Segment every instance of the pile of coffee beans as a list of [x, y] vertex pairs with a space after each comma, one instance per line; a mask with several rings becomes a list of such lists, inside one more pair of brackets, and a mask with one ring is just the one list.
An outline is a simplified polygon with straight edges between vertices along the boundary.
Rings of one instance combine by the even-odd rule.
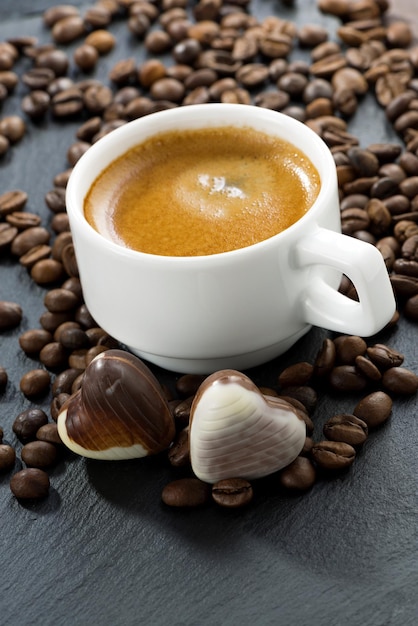
[[[118, 345], [96, 324], [84, 303], [65, 204], [65, 188], [73, 166], [92, 143], [130, 120], [167, 108], [210, 102], [251, 104], [280, 111], [309, 125], [328, 144], [337, 165], [343, 233], [376, 245], [385, 260], [398, 304], [392, 325], [403, 315], [414, 323], [418, 321], [418, 55], [408, 23], [388, 19], [389, 0], [318, 0], [318, 9], [341, 20], [334, 36], [318, 23], [298, 25], [278, 15], [258, 19], [249, 0], [97, 0], [84, 10], [68, 5], [57, 5], [44, 12], [45, 40], [18, 35], [0, 43], [0, 103], [22, 89], [21, 112], [0, 117], [0, 157], [12, 154], [31, 125], [80, 121], [72, 144], [66, 147], [67, 169], [52, 174], [51, 188], [45, 190], [45, 203], [51, 215], [47, 225], [26, 207], [29, 194], [21, 189], [0, 190], [0, 253], [19, 264], [45, 292], [45, 309], [37, 327], [19, 334], [19, 348], [40, 364], [13, 382], [0, 362], [0, 393], [15, 382], [28, 400], [50, 399], [49, 415], [34, 406], [14, 418], [12, 430], [21, 445], [17, 452], [24, 469], [12, 475], [10, 487], [19, 499], [45, 497], [49, 487], [48, 468], [59, 462], [61, 446], [54, 424], [62, 404], [81, 386], [84, 368], [98, 353]], [[303, 454], [279, 475], [278, 481], [285, 489], [308, 490], [322, 473], [348, 468], [371, 430], [389, 419], [393, 398], [417, 392], [417, 375], [402, 366], [403, 357], [390, 347], [377, 344], [368, 346], [362, 338], [342, 337], [325, 341], [314, 363], [300, 363], [279, 374], [277, 389], [266, 389], [265, 394], [280, 393], [296, 405], [305, 419], [308, 436]], [[210, 489], [189, 475], [186, 483], [172, 482], [163, 492], [163, 501], [172, 505], [199, 504], [211, 497], [219, 504], [236, 507], [252, 500], [253, 485], [234, 477]], [[400, 141], [361, 146], [361, 139], [350, 132], [350, 120], [370, 93]], [[187, 428], [190, 405], [200, 377], [187, 376], [177, 379], [177, 399], [171, 399], [179, 433], [168, 455], [173, 468], [188, 467]], [[318, 393], [353, 393], [366, 394], [349, 414], [331, 416], [325, 425], [323, 441], [310, 440]], [[135, 41], [146, 58], [139, 63], [134, 56], [110, 62], [118, 44], [112, 28], [123, 23], [127, 38]], [[0, 333], [18, 328], [24, 313], [17, 302], [0, 302]], [[16, 451], [7, 443], [0, 443], [0, 469], [10, 471], [15, 465]], [[358, 296], [348, 278], [342, 278], [341, 291], [354, 299]], [[106, 80], [97, 79], [104, 56], [108, 69]]]
[[[275, 487], [285, 492], [300, 493], [306, 492], [322, 477], [328, 478], [338, 475], [351, 466], [370, 433], [384, 424], [392, 415], [393, 399], [413, 395], [418, 391], [418, 375], [403, 366], [404, 356], [392, 348], [382, 344], [368, 345], [362, 337], [343, 335], [332, 339], [325, 339], [313, 362], [298, 362], [281, 371], [278, 377], [276, 388], [260, 388], [265, 395], [279, 397], [293, 405], [305, 422], [307, 435], [303, 450], [296, 460], [276, 474]], [[204, 487], [203, 483], [191, 475], [174, 480], [165, 487], [162, 494], [163, 501], [170, 506], [196, 506], [211, 500], [226, 507], [244, 506], [252, 500], [256, 485], [237, 477], [214, 484], [211, 490]], [[203, 377], [186, 375], [178, 378], [176, 388], [179, 396], [185, 398], [172, 401], [173, 411], [178, 427], [178, 436], [168, 452], [168, 459], [173, 467], [191, 472], [189, 452], [188, 423], [191, 405]], [[324, 421], [324, 416], [317, 415], [318, 397], [330, 392], [339, 394], [361, 393], [362, 397], [354, 405], [351, 413], [335, 414]], [[323, 439], [314, 440], [313, 435], [316, 421], [322, 425]], [[263, 479], [256, 482], [263, 488]], [[273, 484], [270, 478], [269, 487]]]

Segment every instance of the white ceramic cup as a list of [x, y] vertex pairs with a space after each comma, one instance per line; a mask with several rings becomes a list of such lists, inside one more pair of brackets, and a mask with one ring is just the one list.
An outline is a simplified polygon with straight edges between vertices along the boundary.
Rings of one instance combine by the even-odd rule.
[[[83, 155], [74, 168], [67, 187], [67, 208], [86, 306], [98, 324], [139, 357], [175, 372], [207, 373], [226, 368], [245, 369], [265, 362], [285, 352], [314, 325], [342, 333], [370, 336], [383, 328], [390, 320], [395, 310], [394, 296], [382, 256], [374, 246], [341, 234], [340, 214], [335, 163], [328, 147], [310, 128], [286, 115], [251, 105], [204, 104], [176, 108], [152, 114], [126, 124], [99, 140]], [[266, 240], [238, 250], [206, 256], [184, 257], [168, 257], [137, 252], [114, 243], [95, 231], [84, 218], [83, 203], [88, 190], [100, 172], [116, 158], [148, 137], [163, 131], [223, 126], [250, 127], [288, 140], [306, 154], [317, 168], [321, 181], [320, 193], [310, 210], [296, 223], [284, 231]], [[359, 296], [359, 302], [351, 300], [337, 291], [343, 273], [353, 281]]]

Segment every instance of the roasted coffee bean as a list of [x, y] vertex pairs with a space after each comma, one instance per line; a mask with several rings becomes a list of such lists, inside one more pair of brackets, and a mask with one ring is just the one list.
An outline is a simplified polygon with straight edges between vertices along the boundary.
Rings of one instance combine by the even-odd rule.
[[180, 102], [184, 96], [185, 92], [184, 85], [176, 79], [167, 77], [156, 80], [150, 87], [150, 95], [156, 100], [168, 100], [174, 102]]
[[418, 321], [418, 294], [408, 299], [405, 304], [403, 310], [405, 317], [412, 321]]
[[363, 355], [360, 355], [355, 358], [355, 366], [360, 373], [368, 379], [372, 381], [376, 382], [380, 380], [382, 376], [380, 371], [376, 365], [371, 361]]
[[194, 395], [192, 395], [177, 404], [173, 411], [173, 415], [176, 421], [184, 425], [188, 424], [189, 422], [191, 406], [193, 401]]
[[388, 420], [391, 414], [393, 403], [391, 397], [382, 391], [376, 391], [363, 398], [355, 407], [352, 414], [366, 423], [369, 429], [376, 428]]
[[258, 53], [258, 44], [256, 39], [244, 36], [235, 39], [232, 50], [232, 55], [233, 59], [240, 61], [247, 62], [251, 61], [255, 58]]
[[13, 431], [17, 437], [22, 443], [26, 443], [35, 439], [36, 438], [36, 434], [39, 428], [48, 422], [48, 418], [46, 414], [43, 410], [36, 408], [29, 408], [20, 413], [15, 419], [12, 427]]
[[63, 406], [71, 396], [70, 394], [62, 393], [54, 397], [53, 398], [50, 405], [50, 410], [51, 418], [56, 422]]
[[336, 415], [331, 418], [324, 424], [323, 431], [324, 436], [329, 440], [343, 442], [355, 446], [361, 445], [366, 441], [368, 434], [368, 426], [364, 421], [353, 415], [347, 414], [343, 414], [339, 415]]
[[333, 340], [336, 348], [336, 358], [339, 363], [346, 365], [353, 365], [356, 357], [365, 354], [367, 349], [367, 344], [365, 340], [358, 336], [354, 336], [342, 335]]
[[52, 444], [59, 445], [63, 443], [59, 435], [57, 425], [54, 421], [53, 423], [48, 423], [44, 425], [39, 428], [36, 434], [36, 440], [47, 442]]
[[418, 260], [418, 233], [414, 231], [414, 234], [410, 234], [405, 240], [402, 245], [401, 250], [401, 254], [404, 259], [414, 260]]
[[382, 378], [382, 384], [385, 389], [395, 394], [402, 395], [411, 395], [416, 393], [418, 389], [418, 376], [410, 370], [403, 367], [391, 367], [384, 372]]
[[28, 198], [28, 194], [21, 190], [13, 190], [5, 192], [0, 195], [0, 217], [4, 217], [14, 212], [21, 211], [24, 207], [26, 203]]
[[85, 27], [84, 20], [78, 15], [71, 15], [60, 19], [53, 24], [51, 32], [53, 38], [56, 43], [67, 45], [73, 42], [85, 34]]
[[39, 91], [43, 91], [47, 90], [49, 86], [55, 77], [54, 71], [50, 68], [44, 67], [35, 67], [25, 72], [22, 76], [22, 81], [30, 90]]
[[90, 345], [89, 339], [85, 331], [80, 328], [70, 328], [62, 331], [59, 341], [63, 347], [69, 350], [76, 350], [87, 349]]
[[394, 272], [400, 274], [417, 278], [418, 276], [418, 261], [414, 260], [411, 260], [403, 258], [398, 258], [394, 261], [393, 268]]
[[327, 29], [323, 26], [318, 24], [305, 24], [299, 28], [297, 35], [299, 43], [302, 47], [312, 48], [322, 43], [327, 41], [328, 37], [328, 33]]
[[190, 463], [189, 429], [186, 427], [179, 432], [168, 452], [168, 457], [170, 464], [174, 467], [184, 467]]
[[314, 461], [320, 468], [328, 470], [337, 471], [345, 469], [352, 465], [355, 459], [356, 453], [354, 448], [349, 444], [343, 442], [331, 441], [322, 441], [314, 444], [311, 451], [311, 455]]
[[5, 301], [0, 301], [0, 332], [6, 330], [12, 329], [19, 325], [22, 319], [23, 313], [21, 306], [17, 303]]
[[257, 106], [274, 110], [279, 111], [283, 111], [288, 104], [290, 100], [289, 95], [282, 91], [278, 90], [276, 91], [270, 91], [261, 93], [255, 96], [254, 103]]
[[[301, 420], [305, 422], [307, 435], [311, 435], [314, 430], [314, 425], [309, 415], [308, 409], [306, 407], [301, 401], [294, 397], [283, 394], [278, 394], [275, 392], [271, 393], [270, 389], [266, 395], [277, 397], [282, 400], [288, 403], [296, 409], [299, 416]], [[263, 387], [259, 390], [263, 392]], [[310, 410], [313, 412], [313, 409]]]
[[301, 403], [305, 408], [308, 414], [312, 414], [317, 404], [317, 393], [314, 388], [307, 385], [295, 386], [290, 386], [290, 385], [285, 388], [285, 393], [287, 397], [293, 398]]
[[[80, 304], [83, 300], [83, 295], [80, 281], [78, 277], [70, 277], [62, 283], [62, 288], [71, 291], [76, 294], [80, 301]], [[98, 333], [100, 330], [100, 336], [106, 334], [104, 330], [99, 328]]]
[[99, 58], [99, 53], [97, 48], [87, 43], [85, 43], [75, 48], [73, 55], [74, 62], [81, 70], [85, 72], [89, 72], [93, 70], [96, 66]]
[[72, 168], [85, 152], [89, 149], [90, 145], [88, 142], [78, 141], [70, 145], [66, 153], [67, 161]]
[[10, 488], [15, 497], [22, 500], [35, 500], [45, 498], [49, 492], [50, 483], [48, 475], [45, 471], [38, 468], [26, 468], [15, 473], [10, 480]]
[[52, 28], [56, 22], [67, 17], [75, 16], [79, 16], [79, 9], [74, 6], [66, 4], [59, 4], [45, 10], [43, 14], [43, 20], [45, 24], [48, 28]]
[[51, 109], [54, 115], [59, 118], [66, 118], [74, 116], [78, 114], [83, 110], [84, 106], [83, 94], [79, 88], [74, 86], [58, 92], [52, 97], [51, 104]]
[[109, 9], [104, 6], [97, 4], [88, 8], [85, 12], [83, 16], [84, 22], [86, 26], [92, 29], [101, 28], [108, 26], [111, 22], [112, 18], [112, 14]]
[[163, 488], [162, 495], [162, 500], [166, 505], [174, 507], [194, 507], [201, 506], [207, 503], [209, 500], [211, 489], [209, 485], [196, 478], [182, 478], [169, 483]]
[[25, 396], [32, 397], [43, 395], [48, 391], [51, 380], [50, 374], [45, 369], [33, 369], [22, 376], [20, 380], [20, 389]]
[[67, 368], [57, 374], [51, 388], [52, 394], [55, 398], [61, 394], [70, 394], [73, 384], [76, 379], [82, 372], [81, 370], [72, 368]]
[[186, 374], [181, 376], [177, 380], [175, 384], [177, 392], [183, 397], [190, 397], [194, 395], [197, 391], [202, 382], [204, 381], [205, 377], [204, 375], [194, 374]]
[[380, 237], [386, 234], [389, 230], [392, 220], [392, 216], [389, 210], [382, 201], [376, 198], [372, 198], [366, 205], [366, 210], [370, 220], [369, 228], [374, 235]]
[[52, 313], [46, 310], [40, 317], [40, 323], [43, 328], [49, 332], [54, 333], [57, 328], [63, 323], [72, 319], [73, 314], [69, 312], [59, 313]]
[[30, 355], [34, 355], [39, 354], [40, 351], [44, 346], [52, 341], [52, 334], [44, 329], [30, 329], [19, 336], [19, 344], [21, 348], [26, 354]]
[[11, 249], [12, 254], [20, 257], [36, 246], [48, 244], [51, 236], [48, 230], [41, 226], [34, 226], [26, 229], [19, 233], [12, 242]]
[[381, 370], [384, 370], [393, 367], [399, 367], [404, 361], [404, 355], [394, 349], [382, 344], [375, 344], [367, 348], [367, 355], [372, 362]]
[[79, 369], [83, 371], [85, 370], [87, 366], [86, 359], [87, 349], [80, 349], [78, 350], [73, 350], [68, 358], [68, 364], [70, 368]]
[[279, 385], [283, 388], [290, 386], [302, 386], [307, 384], [311, 380], [313, 373], [314, 368], [313, 365], [307, 362], [302, 362], [294, 364], [288, 367], [282, 371], [278, 378]]
[[64, 276], [64, 269], [61, 263], [52, 259], [43, 259], [34, 264], [30, 272], [32, 279], [39, 285], [49, 285], [58, 282]]
[[[22, 118], [16, 115], [12, 115], [10, 116], [6, 116], [0, 119], [0, 135], [4, 136], [8, 141], [12, 144], [16, 143], [21, 140], [24, 135], [26, 131], [26, 125]], [[0, 209], [0, 215], [1, 213], [1, 208]]]
[[242, 478], [231, 478], [229, 479], [224, 479], [219, 481], [212, 486], [212, 498], [220, 506], [228, 508], [239, 508], [247, 505], [253, 500], [253, 489], [250, 482]]
[[40, 468], [40, 469], [49, 467], [56, 463], [58, 456], [58, 451], [56, 446], [49, 442], [37, 440], [36, 441], [32, 441], [24, 445], [21, 451], [21, 457], [23, 462], [29, 467]]
[[198, 104], [206, 103], [210, 101], [210, 97], [208, 88], [201, 86], [203, 87], [198, 87], [189, 92], [184, 98], [182, 103], [183, 105]]
[[[6, 370], [4, 367], [0, 366], [0, 392], [4, 391], [7, 385], [8, 381], [8, 375]], [[0, 444], [2, 439], [1, 431], [0, 434]]]
[[48, 208], [54, 213], [62, 212], [66, 210], [65, 195], [65, 188], [55, 188], [45, 193], [45, 202]]
[[367, 379], [352, 365], [341, 365], [333, 368], [329, 376], [329, 380], [331, 387], [337, 391], [350, 392], [362, 391], [367, 385]]
[[0, 440], [0, 472], [6, 471], [11, 469], [14, 467], [16, 458], [16, 453], [13, 447], [7, 444], [2, 444]]
[[11, 243], [18, 233], [18, 229], [15, 227], [13, 227], [6, 223], [0, 223], [0, 250], [5, 249], [9, 247]]
[[108, 350], [109, 348], [103, 345], [97, 345], [87, 349], [85, 356], [85, 366], [87, 367], [94, 358], [100, 354]]
[[[289, 465], [282, 470], [279, 475], [279, 482], [282, 487], [292, 492], [304, 492], [312, 488], [316, 480], [316, 470], [310, 459], [305, 456], [299, 456]], [[310, 452], [313, 446], [309, 446], [309, 450]]]
[[59, 288], [50, 290], [45, 296], [44, 299], [44, 304], [47, 309], [52, 312], [59, 312], [70, 311], [76, 308], [80, 304], [79, 299], [76, 294], [71, 291], [61, 288]]
[[7, 95], [13, 92], [14, 88], [15, 88], [19, 81], [19, 77], [16, 73], [12, 71], [8, 71], [4, 70], [5, 71], [0, 71], [0, 83], [5, 89]]
[[65, 75], [69, 67], [69, 59], [67, 54], [63, 50], [56, 48], [50, 50], [42, 52], [36, 56], [35, 61], [35, 67], [40, 68], [48, 68], [52, 70], [55, 77], [59, 77]]
[[40, 351], [39, 355], [39, 359], [42, 364], [49, 369], [55, 369], [60, 368], [67, 363], [68, 353], [62, 344], [58, 342], [52, 342], [45, 345]]
[[[105, 109], [111, 105], [113, 98], [113, 93], [111, 89], [105, 85], [99, 84], [101, 85], [92, 85], [84, 92], [83, 99], [84, 106], [90, 114], [97, 115], [102, 114], [105, 110]], [[116, 82], [115, 77], [112, 79]]]
[[87, 308], [85, 304], [82, 304], [77, 310], [75, 316], [75, 320], [79, 323], [82, 328], [86, 329], [94, 327], [97, 327], [97, 324], [91, 315]]
[[8, 224], [15, 227], [19, 230], [24, 230], [31, 227], [35, 227], [41, 225], [41, 220], [40, 216], [33, 213], [26, 212], [22, 211], [16, 211], [6, 216], [6, 220]]
[[332, 370], [335, 364], [336, 356], [336, 348], [334, 342], [330, 339], [326, 338], [328, 339], [324, 339], [320, 350], [319, 350], [314, 363], [314, 369], [313, 373], [315, 377], [320, 378], [326, 377]]
[[9, 149], [10, 145], [10, 143], [8, 139], [3, 135], [0, 134], [0, 157], [1, 157], [6, 154]]

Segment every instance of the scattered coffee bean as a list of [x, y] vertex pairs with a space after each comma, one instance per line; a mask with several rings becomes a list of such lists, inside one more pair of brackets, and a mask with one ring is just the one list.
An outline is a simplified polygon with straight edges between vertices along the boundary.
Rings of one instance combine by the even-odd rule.
[[416, 393], [418, 389], [418, 376], [410, 370], [403, 367], [391, 367], [384, 372], [382, 379], [382, 385], [386, 390], [395, 394], [404, 395], [411, 395]]
[[54, 444], [62, 444], [62, 442], [58, 432], [57, 424], [54, 422], [45, 424], [38, 429], [36, 433], [36, 439], [40, 441], [47, 442]]
[[48, 475], [45, 471], [37, 468], [26, 468], [15, 473], [10, 480], [10, 488], [15, 497], [22, 500], [36, 500], [44, 498], [49, 494], [50, 483]]
[[248, 505], [253, 500], [253, 490], [250, 482], [241, 478], [231, 478], [229, 479], [224, 479], [219, 481], [212, 486], [212, 498], [220, 506], [228, 508], [236, 508]]
[[301, 362], [294, 365], [288, 367], [280, 373], [278, 380], [280, 386], [283, 388], [291, 386], [298, 386], [305, 385], [311, 380], [313, 373], [314, 368], [312, 364], [305, 362]]
[[168, 452], [168, 457], [170, 464], [174, 467], [183, 467], [189, 464], [190, 460], [190, 454], [189, 437], [188, 426], [182, 430], [180, 432], [177, 436]]
[[163, 502], [167, 505], [173, 507], [195, 507], [204, 505], [208, 502], [210, 495], [210, 486], [196, 478], [183, 478], [168, 483], [163, 489], [161, 497]]
[[21, 211], [24, 207], [26, 203], [28, 198], [28, 194], [21, 190], [14, 190], [5, 192], [0, 195], [0, 217], [4, 217], [8, 215], [17, 211]]
[[361, 445], [366, 441], [368, 433], [368, 425], [362, 420], [353, 415], [345, 414], [341, 415], [337, 415], [329, 419], [324, 425], [323, 432], [325, 437], [330, 440], [334, 441], [347, 443], [353, 446], [357, 446]]
[[[7, 385], [8, 381], [8, 375], [6, 370], [4, 367], [0, 366], [0, 392], [4, 391]], [[1, 436], [0, 438], [0, 444], [1, 442]]]
[[391, 397], [382, 391], [376, 391], [363, 398], [356, 406], [353, 411], [353, 415], [364, 421], [370, 429], [377, 427], [387, 421], [391, 415], [393, 403]]
[[35, 439], [36, 438], [36, 434], [39, 428], [48, 422], [48, 418], [46, 414], [42, 409], [34, 408], [29, 408], [20, 413], [15, 419], [13, 423], [13, 431], [21, 442], [26, 443]]
[[17, 303], [5, 301], [0, 301], [0, 332], [6, 330], [14, 328], [19, 325], [22, 319], [23, 313], [21, 306]]
[[45, 369], [33, 369], [22, 376], [20, 380], [20, 389], [24, 395], [30, 398], [45, 394], [49, 388], [51, 380], [50, 374]]
[[16, 457], [16, 453], [14, 448], [7, 444], [2, 444], [0, 441], [0, 472], [6, 471], [13, 468], [15, 464]]
[[46, 441], [36, 440], [37, 441], [32, 441], [24, 445], [21, 451], [21, 456], [22, 460], [28, 467], [45, 468], [52, 466], [57, 460], [58, 455], [57, 448], [54, 444]]
[[311, 452], [312, 457], [316, 464], [320, 467], [327, 470], [338, 471], [348, 468], [354, 462], [356, 454], [355, 449], [350, 445], [346, 443], [334, 441], [321, 441], [313, 445]]
[[[316, 469], [310, 459], [305, 456], [299, 456], [289, 465], [280, 472], [279, 477], [279, 482], [281, 486], [290, 491], [295, 492], [304, 492], [312, 488], [316, 480]], [[313, 446], [313, 442], [308, 451], [306, 449], [305, 454], [310, 454]]]

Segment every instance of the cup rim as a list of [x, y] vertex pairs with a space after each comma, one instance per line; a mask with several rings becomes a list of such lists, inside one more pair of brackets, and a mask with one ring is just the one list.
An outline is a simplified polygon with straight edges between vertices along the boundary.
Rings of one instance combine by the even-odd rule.
[[[307, 125], [281, 112], [250, 105], [222, 103], [206, 103], [173, 108], [155, 112], [128, 122], [115, 129], [90, 146], [73, 167], [66, 187], [66, 202], [71, 230], [74, 224], [83, 229], [88, 237], [106, 247], [114, 254], [132, 259], [182, 264], [215, 262], [242, 256], [270, 246], [302, 227], [305, 222], [314, 218], [320, 207], [335, 192], [336, 174], [336, 166], [329, 148], [319, 135]], [[314, 163], [322, 180], [319, 194], [307, 212], [293, 224], [284, 230], [268, 238], [242, 248], [206, 255], [182, 256], [158, 255], [125, 247], [107, 238], [93, 228], [86, 219], [83, 211], [85, 195], [101, 171], [135, 145], [152, 136], [175, 128], [161, 128], [170, 118], [178, 122], [199, 120], [199, 124], [189, 128], [230, 126], [243, 127], [253, 127], [254, 116], [259, 120], [263, 120], [266, 125], [285, 124], [296, 134], [301, 131], [307, 135], [313, 148], [324, 159]], [[105, 164], [89, 179], [88, 184], [82, 184], [87, 172], [94, 168], [95, 160], [107, 150], [109, 155], [105, 160]], [[294, 143], [306, 155], [306, 150], [291, 139], [287, 139], [290, 143]], [[226, 112], [229, 120], [216, 119]], [[209, 112], [211, 116], [210, 122], [204, 118]], [[115, 145], [119, 146], [115, 153]], [[155, 129], [150, 132], [149, 127]]]

